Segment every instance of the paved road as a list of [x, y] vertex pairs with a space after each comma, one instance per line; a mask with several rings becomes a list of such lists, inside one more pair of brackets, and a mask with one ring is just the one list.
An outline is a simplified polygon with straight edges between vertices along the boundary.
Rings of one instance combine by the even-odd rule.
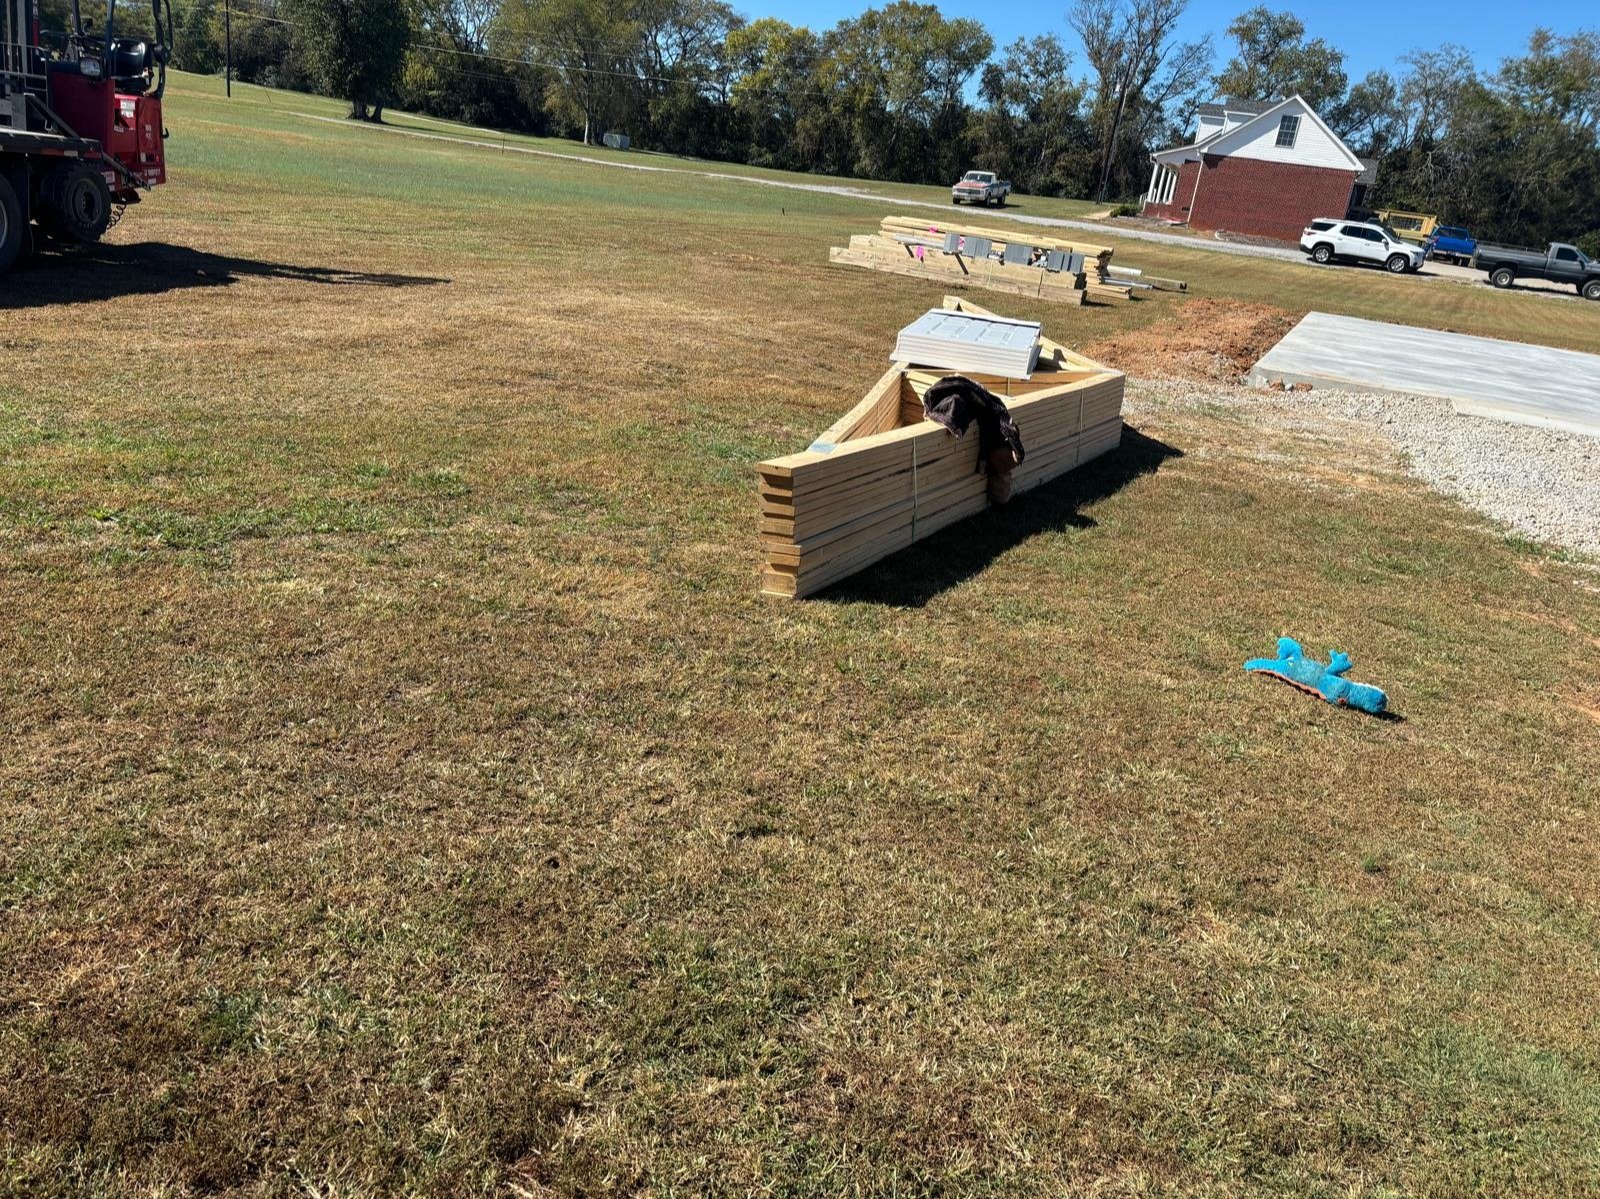
[[1309, 382], [1313, 387], [1432, 396], [1450, 400], [1458, 413], [1600, 437], [1600, 355], [1312, 312], [1258, 362], [1250, 375], [1254, 384]]

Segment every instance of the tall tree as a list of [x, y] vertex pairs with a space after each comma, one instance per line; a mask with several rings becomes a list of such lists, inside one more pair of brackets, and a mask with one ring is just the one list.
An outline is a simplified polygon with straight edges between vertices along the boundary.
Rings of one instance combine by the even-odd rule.
[[1451, 114], [1458, 108], [1465, 89], [1477, 79], [1477, 72], [1470, 55], [1464, 47], [1450, 42], [1429, 50], [1415, 50], [1401, 57], [1400, 61], [1405, 68], [1399, 92], [1397, 141], [1401, 148], [1433, 146], [1444, 136]]
[[1348, 85], [1343, 52], [1328, 45], [1323, 39], [1305, 40], [1305, 24], [1293, 13], [1273, 11], [1259, 5], [1240, 15], [1227, 28], [1227, 33], [1235, 42], [1238, 50], [1215, 79], [1217, 94], [1238, 99], [1274, 100], [1298, 94], [1316, 110], [1331, 107], [1344, 97]]
[[1025, 193], [1044, 195], [1080, 194], [1094, 185], [1093, 146], [1082, 111], [1086, 88], [1070, 76], [1071, 55], [1056, 35], [1048, 34], [1019, 40], [1006, 47], [1001, 58], [984, 66], [979, 92], [985, 107], [974, 116], [972, 142], [981, 149], [978, 164], [1003, 174]]
[[555, 75], [546, 99], [549, 107], [581, 127], [583, 144], [592, 144], [628, 89], [637, 85], [637, 64], [642, 50], [638, 0], [507, 0], [500, 23], [505, 44], [528, 61], [548, 65]]
[[641, 131], [655, 142], [669, 142], [680, 151], [697, 154], [721, 154], [724, 150], [729, 115], [727, 105], [731, 77], [726, 50], [729, 34], [744, 22], [725, 0], [640, 0], [640, 88], [638, 102]]
[[1467, 211], [1476, 207], [1465, 199], [1465, 193], [1478, 185], [1471, 180], [1480, 139], [1496, 123], [1496, 97], [1480, 83], [1470, 55], [1460, 46], [1447, 43], [1434, 49], [1413, 51], [1400, 59], [1404, 71], [1398, 83], [1398, 102], [1393, 110], [1392, 141], [1380, 172], [1376, 196], [1402, 207], [1448, 212], [1456, 222], [1470, 221]]
[[351, 104], [350, 118], [378, 121], [401, 76], [412, 31], [409, 6], [390, 0], [293, 0], [286, 6], [296, 27], [296, 40], [315, 79], [327, 93], [346, 98]]
[[1399, 127], [1399, 87], [1395, 79], [1386, 71], [1379, 69], [1370, 72], [1351, 88], [1342, 101], [1322, 114], [1332, 129], [1353, 148], [1364, 154], [1381, 154], [1393, 144]]
[[224, 65], [224, 52], [217, 35], [220, 17], [216, 0], [197, 0], [192, 4], [176, 11], [175, 28], [171, 32], [172, 54], [171, 65], [176, 69], [201, 74], [213, 74], [221, 71]]
[[821, 81], [837, 86], [857, 149], [852, 171], [902, 178], [914, 160], [926, 153], [939, 154], [939, 145], [927, 136], [950, 129], [950, 117], [961, 104], [964, 88], [993, 50], [993, 41], [979, 22], [966, 18], [946, 19], [935, 5], [908, 0], [895, 0], [881, 9], [867, 9], [859, 17], [841, 22], [824, 42], [828, 62]]
[[1081, 39], [1094, 77], [1094, 123], [1100, 143], [1097, 200], [1107, 199], [1118, 167], [1122, 162], [1126, 130], [1131, 126], [1161, 124], [1169, 107], [1191, 95], [1204, 78], [1213, 54], [1209, 38], [1189, 43], [1174, 42], [1175, 27], [1187, 8], [1187, 0], [1078, 0], [1068, 14], [1069, 22]]
[[651, 89], [658, 92], [680, 77], [698, 86], [721, 86], [723, 82], [721, 68], [725, 60], [724, 49], [729, 33], [745, 23], [725, 0], [641, 0], [639, 12], [641, 63], [647, 83], [660, 85]]
[[1503, 60], [1496, 81], [1512, 149], [1504, 164], [1483, 163], [1483, 169], [1502, 181], [1500, 201], [1504, 219], [1524, 234], [1537, 230], [1544, 238], [1571, 241], [1600, 228], [1600, 73], [1600, 31], [1583, 31], [1563, 37], [1541, 27], [1531, 35], [1527, 54]]
[[1565, 37], [1544, 28], [1536, 28], [1530, 39], [1527, 55], [1507, 59], [1500, 70], [1500, 83], [1509, 99], [1530, 117], [1556, 119], [1577, 135], [1600, 135], [1600, 31], [1582, 30]]
[[1600, 84], [1595, 77], [1600, 34], [1588, 30], [1562, 37], [1536, 29], [1524, 54], [1507, 57], [1495, 74], [1480, 78], [1463, 52], [1451, 47], [1410, 55], [1399, 87], [1405, 135], [1385, 161], [1377, 183], [1380, 201], [1442, 214], [1453, 223], [1470, 225], [1481, 239], [1540, 244], [1553, 240], [1600, 243]]
[[732, 106], [748, 131], [749, 145], [747, 160], [759, 165], [815, 170], [825, 166], [827, 142], [838, 133], [827, 119], [826, 97], [817, 84], [822, 58], [822, 40], [810, 30], [768, 16], [731, 31], [725, 46], [732, 79], [730, 90]]
[[513, 127], [543, 131], [538, 110], [530, 114], [519, 101], [518, 92], [527, 71], [492, 55], [492, 40], [501, 5], [499, 0], [414, 0], [416, 26], [402, 81], [402, 100], [408, 107], [454, 120], [497, 127]]

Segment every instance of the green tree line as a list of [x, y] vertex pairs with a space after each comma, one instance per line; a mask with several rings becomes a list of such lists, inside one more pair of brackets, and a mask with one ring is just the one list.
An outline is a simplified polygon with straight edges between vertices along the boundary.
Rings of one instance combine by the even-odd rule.
[[[480, 125], [597, 141], [608, 131], [625, 132], [636, 146], [762, 166], [882, 180], [945, 183], [972, 166], [997, 170], [1023, 193], [1134, 201], [1148, 177], [1150, 151], [1190, 140], [1197, 103], [1218, 97], [1269, 101], [1298, 92], [1359, 152], [1382, 160], [1371, 203], [1436, 213], [1487, 238], [1516, 241], [1577, 240], [1600, 252], [1600, 31], [1533, 31], [1524, 51], [1482, 70], [1462, 47], [1447, 44], [1411, 51], [1393, 66], [1352, 81], [1341, 49], [1307, 34], [1298, 16], [1258, 5], [1229, 24], [1220, 54], [1209, 38], [1185, 43], [1176, 32], [1188, 0], [1073, 0], [1060, 28], [998, 47], [980, 21], [943, 16], [935, 4], [895, 0], [818, 31], [773, 18], [746, 19], [725, 0], [233, 0], [232, 63], [236, 79], [336, 95], [352, 102], [352, 116], [379, 119], [386, 104]], [[208, 74], [224, 69], [223, 0], [175, 0], [175, 66]], [[149, 21], [145, 3], [122, 0], [128, 29]], [[47, 0], [44, 22], [61, 28], [68, 0]]]

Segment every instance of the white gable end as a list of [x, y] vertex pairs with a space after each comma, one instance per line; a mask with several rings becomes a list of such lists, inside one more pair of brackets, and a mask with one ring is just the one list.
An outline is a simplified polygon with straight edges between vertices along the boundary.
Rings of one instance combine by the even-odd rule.
[[[1292, 97], [1245, 125], [1228, 132], [1205, 148], [1205, 153], [1315, 167], [1361, 171], [1362, 164], [1301, 99]], [[1299, 118], [1291, 146], [1278, 145], [1284, 116]]]

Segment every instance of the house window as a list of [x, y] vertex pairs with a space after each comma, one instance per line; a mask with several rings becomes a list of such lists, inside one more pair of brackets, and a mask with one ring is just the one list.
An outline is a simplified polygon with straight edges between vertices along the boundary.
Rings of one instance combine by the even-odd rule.
[[1286, 148], [1292, 148], [1296, 141], [1300, 119], [1299, 115], [1285, 115], [1281, 117], [1275, 146]]

